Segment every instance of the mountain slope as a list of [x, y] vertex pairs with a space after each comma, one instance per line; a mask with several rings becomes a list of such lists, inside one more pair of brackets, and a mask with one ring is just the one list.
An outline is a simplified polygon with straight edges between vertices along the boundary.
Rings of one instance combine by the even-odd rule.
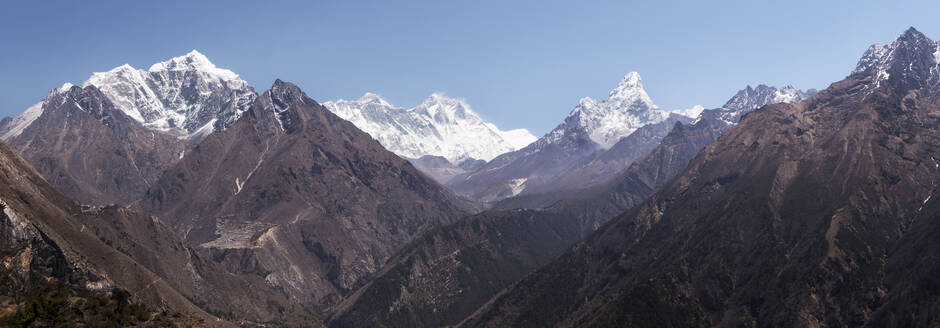
[[257, 96], [253, 88], [232, 71], [218, 68], [202, 54], [195, 50], [185, 55], [154, 64], [147, 71], [136, 69], [128, 65], [120, 66], [108, 72], [94, 73], [82, 86], [95, 85], [120, 109], [127, 115], [151, 129], [182, 136], [197, 134], [203, 135], [208, 132], [223, 129], [236, 121]]
[[[588, 203], [593, 197], [602, 202], [624, 203], [622, 198], [629, 198], [631, 205], [643, 200], [683, 170], [691, 158], [706, 145], [714, 141], [725, 131], [737, 123], [741, 116], [762, 106], [780, 102], [795, 103], [815, 94], [815, 90], [800, 91], [789, 85], [781, 89], [760, 84], [756, 89], [749, 86], [737, 92], [722, 108], [703, 110], [693, 122], [674, 115], [665, 121], [644, 126], [589, 162], [556, 179], [557, 183], [567, 187], [562, 190], [549, 190], [541, 193], [536, 190], [500, 201], [493, 205], [494, 208], [543, 208], [565, 199], [578, 199]], [[615, 194], [615, 199], [605, 199]]]
[[82, 206], [53, 189], [31, 167], [0, 142], [0, 178], [4, 186], [0, 192], [0, 205], [3, 209], [0, 233], [7, 237], [0, 245], [4, 258], [3, 269], [18, 296], [42, 290], [50, 281], [64, 284], [79, 295], [110, 294], [113, 287], [129, 291], [133, 298], [157, 310], [176, 311], [221, 324], [217, 318], [246, 323], [277, 322], [319, 324], [306, 317], [308, 312], [257, 277], [230, 274], [212, 262], [201, 258], [157, 218], [113, 206], [105, 208]]
[[[798, 105], [769, 105], [749, 115], [697, 155], [686, 170], [644, 203], [621, 216], [547, 266], [524, 279], [465, 322], [463, 326], [742, 326], [887, 326], [937, 325], [936, 317], [929, 315], [939, 301], [936, 294], [911, 292], [931, 281], [937, 265], [924, 263], [914, 271], [904, 265], [921, 262], [914, 252], [928, 245], [914, 226], [934, 232], [938, 216], [932, 195], [936, 191], [937, 155], [940, 136], [934, 128], [940, 116], [940, 94], [931, 84], [936, 44], [912, 28], [899, 37], [886, 69], [892, 77], [881, 80], [877, 69], [863, 69]], [[914, 62], [933, 61], [933, 65], [919, 67], [925, 71], [909, 71]]]
[[481, 160], [488, 161], [503, 153], [519, 149], [537, 139], [524, 129], [505, 131], [500, 130], [494, 125], [481, 119], [465, 102], [435, 93], [415, 107], [406, 109], [393, 106], [375, 94], [368, 93], [359, 99], [353, 101], [341, 100], [324, 102], [324, 106], [340, 117], [349, 121], [372, 136], [390, 151], [407, 158], [416, 159], [426, 156], [440, 156], [449, 160], [452, 164], [457, 165], [467, 160]]
[[26, 126], [7, 141], [21, 156], [32, 164], [52, 185], [66, 194], [84, 203], [99, 204], [128, 204], [143, 195], [160, 173], [174, 163], [187, 146], [185, 142], [173, 136], [148, 130], [113, 106], [106, 96], [94, 86], [79, 87], [73, 86], [66, 90], [56, 88], [39, 104], [41, 113]]
[[[567, 194], [553, 193], [515, 197], [501, 201], [497, 206], [548, 207], [543, 210], [514, 210], [490, 211], [462, 219], [456, 224], [434, 230], [402, 250], [383, 271], [332, 311], [328, 325], [335, 327], [351, 327], [369, 325], [408, 326], [433, 326], [454, 325], [499, 292], [559, 255], [569, 246], [592, 233], [604, 223], [643, 201], [682, 171], [697, 152], [713, 141], [729, 127], [716, 113], [754, 110], [747, 105], [710, 110], [692, 125], [673, 122], [672, 130], [656, 147], [635, 161], [615, 179]], [[741, 103], [763, 106], [775, 98], [761, 97], [750, 87], [732, 97], [728, 104]], [[617, 148], [633, 137], [644, 137], [644, 129], [658, 128], [659, 123], [645, 126], [613, 147]], [[761, 85], [758, 89], [777, 90]], [[754, 96], [758, 99], [741, 99]]]
[[2, 240], [4, 271], [12, 276], [13, 288], [24, 293], [40, 286], [44, 281], [59, 280], [86, 292], [107, 292], [116, 287], [131, 291], [136, 299], [151, 306], [172, 310], [211, 320], [212, 317], [197, 307], [153, 273], [106, 244], [84, 229], [82, 223], [72, 216], [82, 211], [79, 205], [53, 189], [24, 161], [14, 154], [10, 148], [0, 142], [0, 209], [0, 231], [4, 236]]
[[195, 52], [153, 65], [148, 72], [124, 65], [103, 73], [95, 73], [80, 88], [67, 83], [60, 88], [52, 90], [46, 98], [14, 118], [0, 121], [0, 137], [36, 168], [53, 186], [83, 203], [96, 204], [128, 204], [139, 199], [161, 173], [185, 155], [186, 150], [210, 132], [226, 127], [241, 115], [256, 95], [253, 89], [231, 71], [217, 68], [202, 54]]
[[[678, 119], [678, 115], [671, 115], [655, 106], [643, 88], [641, 77], [635, 72], [631, 72], [611, 91], [608, 100], [599, 101], [584, 97], [561, 124], [538, 140], [522, 149], [499, 156], [475, 171], [451, 180], [447, 185], [459, 193], [479, 201], [492, 202], [531, 191], [542, 192], [550, 191], [566, 187], [556, 183], [558, 178], [580, 168], [627, 136], [643, 126], [659, 123], [671, 119]], [[669, 131], [660, 131], [649, 144], [654, 145]], [[628, 156], [617, 163], [625, 165], [634, 159]]]
[[361, 278], [375, 272], [392, 254], [419, 234], [435, 227], [453, 222], [464, 214], [453, 195], [420, 173], [406, 161], [388, 151], [366, 134], [309, 98], [295, 86], [278, 80], [228, 129], [211, 134], [157, 181], [140, 206], [146, 211], [160, 215], [191, 244], [196, 245], [235, 272], [258, 275], [307, 305], [328, 305], [361, 283]]

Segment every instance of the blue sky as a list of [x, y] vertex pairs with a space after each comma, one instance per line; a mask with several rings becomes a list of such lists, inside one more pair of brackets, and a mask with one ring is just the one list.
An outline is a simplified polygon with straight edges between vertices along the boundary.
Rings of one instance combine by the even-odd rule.
[[435, 91], [467, 100], [473, 109], [502, 128], [526, 128], [540, 136], [560, 122], [582, 96], [604, 98], [628, 71], [640, 71], [651, 98], [662, 108], [717, 107], [745, 85], [770, 84], [822, 89], [846, 75], [869, 44], [891, 41], [911, 25], [935, 39], [940, 39], [940, 2], [878, 1], [642, 1], [330, 1], [316, 2], [166, 1], [6, 1], [0, 16], [0, 116], [14, 116], [64, 82], [81, 83], [94, 71], [105, 71], [125, 63], [139, 68], [198, 49], [220, 67], [232, 69], [262, 92], [277, 78], [294, 82], [316, 100], [355, 99], [367, 91], [378, 93], [395, 105], [411, 107]]

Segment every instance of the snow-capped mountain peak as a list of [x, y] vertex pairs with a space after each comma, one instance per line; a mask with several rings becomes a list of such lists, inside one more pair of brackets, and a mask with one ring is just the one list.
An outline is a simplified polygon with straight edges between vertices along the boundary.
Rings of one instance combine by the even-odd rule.
[[865, 52], [851, 74], [869, 73], [871, 77], [870, 89], [876, 88], [887, 81], [893, 81], [892, 85], [905, 89], [928, 88], [940, 88], [940, 42], [935, 42], [912, 27], [900, 35], [897, 39], [888, 44], [876, 44], [869, 47]]
[[454, 98], [447, 97], [440, 93], [434, 93], [414, 108], [410, 109], [416, 113], [426, 115], [434, 119], [435, 122], [443, 124], [451, 124], [460, 122], [472, 124], [479, 124], [484, 123], [480, 117], [469, 109], [469, 105], [462, 100]]
[[636, 72], [630, 72], [623, 79], [610, 93], [607, 100], [599, 101], [589, 97], [582, 98], [562, 124], [548, 134], [547, 142], [551, 143], [560, 141], [567, 136], [573, 136], [580, 133], [587, 133], [591, 140], [603, 148], [610, 148], [622, 138], [630, 134], [640, 127], [661, 122], [667, 118], [669, 113], [658, 108], [650, 98], [643, 87], [641, 76]]
[[503, 153], [521, 148], [537, 139], [524, 129], [504, 131], [480, 118], [465, 101], [435, 93], [425, 99], [415, 107], [406, 109], [392, 105], [374, 93], [367, 93], [357, 100], [341, 100], [324, 102], [324, 106], [342, 118], [354, 123], [357, 127], [371, 135], [388, 149], [401, 156], [415, 159], [428, 155], [444, 157], [454, 164], [458, 164], [468, 159], [489, 160]]
[[[762, 84], [752, 88], [749, 84], [745, 89], [740, 90], [719, 109], [704, 111], [703, 116], [707, 112], [711, 115], [717, 115], [717, 118], [729, 125], [735, 125], [739, 121], [741, 116], [756, 109], [766, 105], [778, 103], [797, 103], [816, 94], [816, 89], [800, 90], [790, 85], [779, 89], [775, 87]], [[700, 115], [693, 124], [698, 122], [701, 117]]]
[[644, 107], [649, 108], [655, 108], [657, 107], [652, 101], [644, 89], [642, 82], [642, 78], [638, 72], [629, 72], [622, 80], [615, 89], [611, 90], [609, 97], [609, 101], [614, 100], [632, 104], [634, 102], [642, 105], [634, 108], [640, 108]]
[[253, 88], [232, 71], [216, 67], [207, 57], [194, 50], [185, 55], [154, 64], [146, 71], [125, 64], [106, 72], [94, 73], [82, 86], [93, 85], [97, 87], [121, 110], [134, 119], [150, 129], [176, 134], [184, 138], [192, 136], [197, 132], [209, 129], [223, 129], [235, 121], [257, 96]]
[[378, 95], [374, 93], [368, 92], [366, 92], [363, 96], [358, 99], [358, 102], [363, 103], [376, 103], [383, 106], [390, 106], [391, 108], [391, 105]]
[[204, 72], [220, 79], [227, 80], [238, 80], [240, 76], [230, 70], [218, 68], [204, 55], [196, 50], [192, 50], [191, 52], [183, 56], [173, 58], [167, 61], [156, 63], [150, 67], [149, 72], [170, 71], [197, 71]]

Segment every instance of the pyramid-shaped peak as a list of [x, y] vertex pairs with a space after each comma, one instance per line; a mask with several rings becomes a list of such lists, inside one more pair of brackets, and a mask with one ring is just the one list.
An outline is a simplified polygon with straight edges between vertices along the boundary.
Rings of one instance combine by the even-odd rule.
[[182, 56], [172, 58], [166, 61], [156, 63], [150, 67], [149, 72], [174, 71], [200, 71], [217, 77], [226, 80], [236, 80], [240, 77], [230, 70], [219, 68], [200, 52], [196, 50], [193, 50]]
[[292, 83], [283, 81], [279, 79], [276, 79], [271, 88], [266, 94], [278, 111], [284, 110], [296, 103], [303, 103], [306, 96], [301, 89]]
[[897, 40], [930, 40], [928, 37], [913, 27], [910, 27], [902, 33]]
[[869, 47], [862, 56], [852, 74], [864, 73], [870, 76], [872, 87], [881, 86], [883, 81], [889, 81], [891, 86], [902, 92], [908, 90], [926, 87], [931, 88], [940, 88], [940, 75], [936, 74], [940, 58], [940, 45], [912, 27], [905, 31], [895, 40], [888, 44], [876, 44]]
[[634, 109], [643, 108], [651, 109], [657, 107], [650, 98], [643, 87], [642, 78], [638, 72], [631, 72], [626, 74], [616, 88], [610, 91], [608, 102], [617, 103], [621, 103], [628, 106], [618, 106], [621, 107]]
[[643, 89], [642, 78], [639, 73], [634, 71], [627, 74], [624, 77], [617, 87], [610, 92], [610, 98], [625, 97], [635, 96], [637, 92], [642, 91], [645, 95], [645, 90]]

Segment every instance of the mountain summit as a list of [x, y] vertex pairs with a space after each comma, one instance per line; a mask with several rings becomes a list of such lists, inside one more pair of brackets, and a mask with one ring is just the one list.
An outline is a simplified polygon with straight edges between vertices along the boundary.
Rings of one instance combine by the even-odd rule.
[[[370, 136], [309, 98], [295, 85], [277, 79], [270, 89], [257, 98], [241, 118], [225, 130], [213, 132], [154, 183], [139, 205], [144, 211], [160, 215], [190, 243], [212, 252], [215, 260], [262, 277], [304, 304], [326, 305], [336, 301], [378, 269], [401, 247], [423, 232], [455, 221], [465, 213], [454, 195], [420, 173], [403, 159], [385, 149]], [[244, 263], [257, 263], [245, 268]]]
[[773, 104], [749, 113], [691, 160], [687, 168], [652, 196], [608, 224], [546, 266], [513, 285], [464, 322], [464, 327], [530, 326], [535, 327], [627, 326], [804, 327], [936, 327], [940, 321], [934, 314], [938, 304], [937, 273], [940, 269], [937, 255], [940, 207], [936, 197], [940, 134], [936, 128], [940, 111], [940, 88], [930, 80], [938, 73], [930, 55], [936, 44], [910, 29], [883, 51], [867, 51], [860, 70], [799, 104]]
[[[642, 79], [637, 72], [629, 72], [609, 94], [608, 99], [600, 101], [588, 97], [582, 98], [561, 124], [538, 140], [519, 150], [501, 155], [473, 172], [451, 179], [447, 184], [455, 191], [473, 199], [485, 202], [492, 202], [526, 193], [553, 193], [559, 190], [573, 187], [569, 181], [581, 186], [610, 178], [635, 159], [656, 145], [669, 131], [669, 127], [680, 121], [692, 121], [688, 117], [663, 111], [654, 104], [643, 88]], [[648, 129], [631, 140], [626, 139], [644, 126]], [[604, 163], [590, 163], [595, 159], [601, 159]], [[590, 172], [590, 177], [579, 174]]]
[[0, 121], [0, 138], [13, 148], [59, 190], [84, 203], [101, 205], [116, 203], [127, 205], [139, 198], [163, 171], [185, 156], [186, 152], [208, 134], [226, 128], [237, 120], [257, 96], [253, 88], [231, 71], [217, 67], [202, 54], [194, 50], [188, 54], [155, 64], [145, 71], [124, 64], [107, 72], [95, 73], [80, 87], [67, 83], [51, 92], [41, 101], [14, 118]]
[[501, 154], [522, 148], [537, 139], [524, 129], [504, 131], [485, 121], [474, 112], [466, 102], [437, 93], [431, 95], [415, 107], [407, 109], [393, 106], [376, 94], [367, 93], [357, 100], [326, 101], [323, 105], [342, 118], [352, 122], [358, 127], [372, 136], [388, 149], [401, 156], [412, 159], [416, 159], [426, 156], [442, 156], [453, 164], [458, 165], [468, 160], [481, 160], [488, 161]]
[[940, 84], [940, 43], [934, 41], [912, 27], [900, 35], [896, 40], [888, 44], [873, 44], [862, 56], [852, 74], [869, 74], [872, 78], [868, 90], [874, 89], [886, 82], [906, 90], [921, 88], [937, 88]]
[[662, 122], [670, 115], [656, 106], [650, 98], [643, 87], [641, 76], [636, 72], [629, 72], [615, 89], [611, 90], [607, 100], [599, 101], [589, 97], [582, 98], [563, 123], [550, 132], [549, 142], [555, 142], [565, 136], [580, 133], [587, 133], [591, 140], [603, 148], [610, 148], [622, 138], [630, 134], [641, 126]]
[[253, 88], [232, 71], [216, 67], [207, 57], [194, 50], [185, 55], [154, 64], [147, 71], [134, 68], [126, 64], [106, 72], [94, 73], [83, 85], [93, 85], [99, 88], [115, 105], [129, 116], [151, 129], [183, 136], [203, 135], [214, 130], [223, 129], [234, 122], [246, 109], [257, 95]]

